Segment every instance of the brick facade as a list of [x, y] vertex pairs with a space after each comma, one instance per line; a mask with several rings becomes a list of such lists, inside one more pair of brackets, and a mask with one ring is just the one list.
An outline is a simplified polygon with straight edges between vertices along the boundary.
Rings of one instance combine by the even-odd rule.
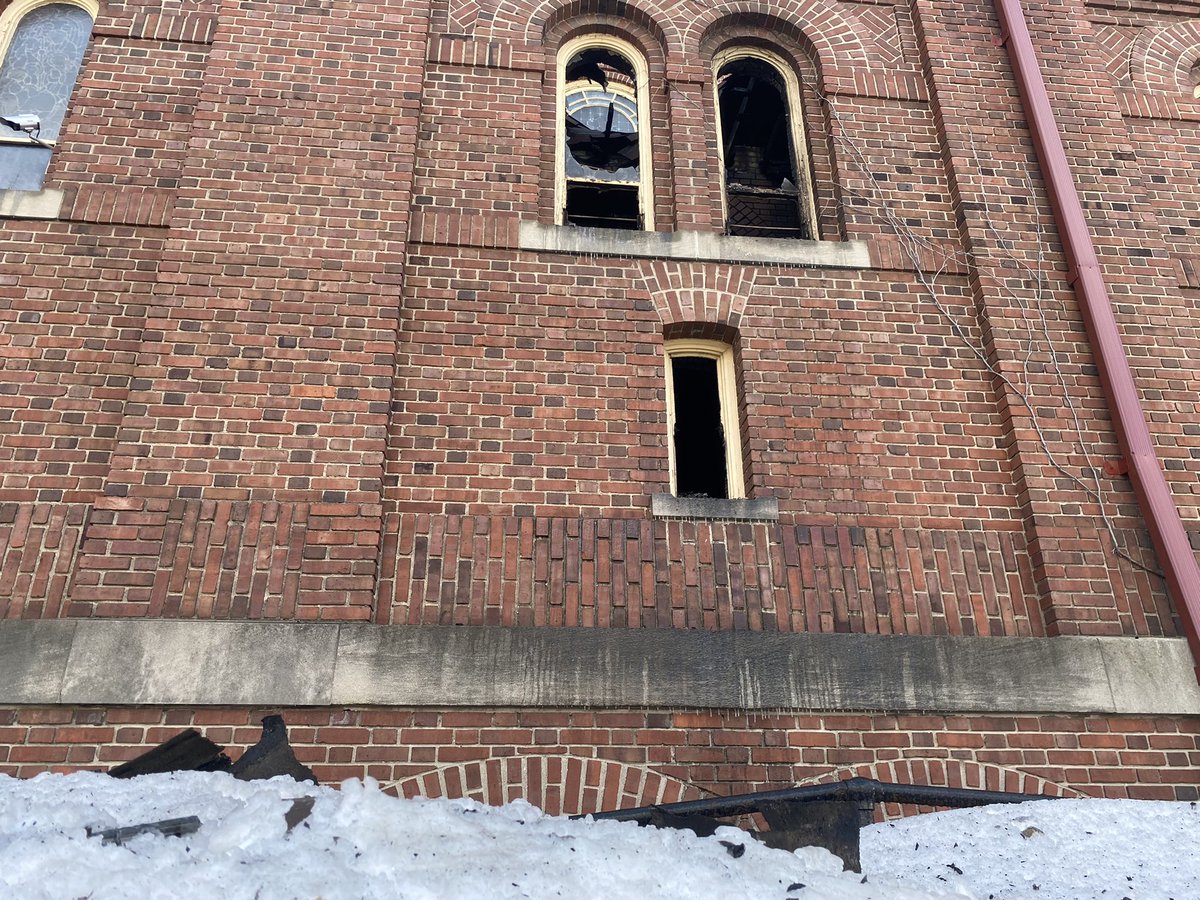
[[[283, 710], [298, 758], [326, 783], [367, 773], [403, 796], [468, 796], [498, 804], [525, 795], [549, 811], [569, 813], [683, 799], [860, 776], [890, 781], [1081, 796], [1194, 801], [1200, 761], [1200, 723], [1194, 718], [820, 714], [749, 714], [724, 711], [433, 710], [342, 708]], [[262, 710], [210, 709], [21, 707], [0, 710], [0, 772], [24, 777], [43, 771], [111, 767], [191, 726], [237, 755], [259, 738]]]
[[[45, 186], [63, 195], [57, 217], [0, 221], [0, 620], [113, 617], [374, 623], [378, 628], [443, 625], [685, 629], [1009, 637], [1178, 637], [1182, 632], [1128, 483], [991, 3], [980, 0], [697, 2], [510, 0], [148, 3], [104, 0]], [[465, 791], [422, 779], [453, 764], [552, 756], [608, 760], [703, 790], [769, 786], [912, 757], [989, 767], [1091, 794], [1184, 797], [1198, 763], [1192, 719], [907, 716], [650, 712], [311, 710], [288, 713], [303, 758], [326, 779], [368, 771], [409, 791]], [[1200, 260], [1195, 251], [1200, 3], [1030, 2], [1031, 28], [1159, 456], [1193, 545], [1200, 546]], [[648, 68], [654, 218], [659, 232], [724, 232], [711, 59], [728, 45], [769, 46], [799, 79], [821, 241], [859, 243], [868, 261], [859, 266], [738, 261], [679, 253], [555, 252], [531, 248], [522, 225], [554, 226], [557, 48], [586, 33], [617, 36], [638, 49]], [[650, 497], [670, 492], [663, 340], [705, 336], [735, 347], [747, 496], [778, 500], [778, 521], [654, 519]], [[107, 764], [185, 724], [205, 725], [218, 742], [248, 743], [249, 710], [0, 709], [0, 771]], [[561, 797], [569, 776], [547, 764], [512, 779], [558, 809], [589, 808]], [[953, 780], [916, 768], [887, 777]], [[640, 781], [621, 797], [661, 796]]]

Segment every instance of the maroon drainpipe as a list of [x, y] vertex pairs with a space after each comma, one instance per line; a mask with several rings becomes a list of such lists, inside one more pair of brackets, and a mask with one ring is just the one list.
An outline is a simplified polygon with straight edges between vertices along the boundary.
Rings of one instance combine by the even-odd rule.
[[[1113, 419], [1118, 442], [1129, 465], [1132, 486], [1186, 634], [1194, 661], [1200, 663], [1200, 570], [1155, 451], [1074, 182], [1058, 130], [1020, 0], [995, 0], [1008, 51], [1070, 268], [1072, 280]], [[1200, 681], [1200, 665], [1195, 672]]]

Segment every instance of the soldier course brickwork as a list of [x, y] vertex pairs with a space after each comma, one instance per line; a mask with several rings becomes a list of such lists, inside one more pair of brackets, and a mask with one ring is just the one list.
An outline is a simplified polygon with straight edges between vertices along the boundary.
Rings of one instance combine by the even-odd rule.
[[[651, 2], [647, 0], [103, 2], [44, 186], [63, 195], [56, 216], [0, 218], [0, 619], [155, 618], [370, 623], [382, 629], [438, 625], [684, 629], [1007, 637], [1177, 638], [1182, 631], [1130, 489], [992, 4], [981, 0]], [[285, 709], [299, 757], [325, 780], [368, 772], [408, 793], [528, 796], [564, 812], [870, 772], [881, 778], [1191, 800], [1200, 763], [1194, 718], [868, 711], [348, 709]], [[1029, 2], [1033, 36], [1158, 453], [1185, 525], [1200, 548], [1200, 257], [1195, 253], [1200, 3]], [[522, 226], [555, 227], [560, 47], [586, 34], [621, 39], [645, 61], [650, 167], [643, 175], [656, 231], [715, 237], [726, 232], [713, 58], [733, 46], [771, 51], [796, 79], [820, 242], [863, 246], [863, 264], [803, 264], [766, 241], [762, 263], [722, 259], [722, 242], [647, 255], [612, 231], [602, 253], [536, 249]], [[672, 493], [664, 341], [716, 339], [733, 348], [745, 496], [778, 500], [778, 518], [654, 518], [651, 496]], [[226, 744], [254, 743], [257, 708], [58, 707], [48, 704], [0, 708], [0, 773], [107, 766], [189, 725]]]

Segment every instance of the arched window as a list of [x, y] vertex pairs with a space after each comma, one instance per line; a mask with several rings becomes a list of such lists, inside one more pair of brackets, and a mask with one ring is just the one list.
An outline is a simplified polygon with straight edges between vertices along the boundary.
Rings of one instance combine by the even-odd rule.
[[783, 238], [814, 239], [818, 238], [811, 174], [801, 112], [799, 84], [791, 67], [775, 54], [755, 47], [737, 47], [719, 53], [714, 64], [727, 232], [733, 235]]
[[0, 120], [0, 189], [39, 190], [62, 125], [92, 29], [97, 6], [89, 2], [45, 2], [41, 0], [17, 0], [0, 15]]
[[739, 419], [739, 409], [733, 351], [729, 345], [717, 341], [693, 339], [679, 339], [665, 342], [670, 475], [672, 493], [681, 497], [705, 497], [717, 499], [739, 499], [745, 497]]
[[629, 43], [604, 35], [587, 35], [565, 43], [558, 58], [559, 138], [556, 153], [556, 221], [560, 224], [610, 228], [653, 230], [650, 147], [642, 128], [649, 122], [646, 87], [648, 74], [644, 60]]

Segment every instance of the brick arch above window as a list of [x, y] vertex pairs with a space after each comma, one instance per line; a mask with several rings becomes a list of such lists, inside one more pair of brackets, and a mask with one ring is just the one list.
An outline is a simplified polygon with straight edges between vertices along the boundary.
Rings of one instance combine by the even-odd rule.
[[1196, 70], [1200, 63], [1200, 19], [1192, 19], [1163, 28], [1147, 29], [1135, 40], [1131, 55], [1132, 59], [1131, 72], [1134, 87], [1151, 91], [1185, 95], [1191, 97], [1196, 95]]
[[648, 294], [665, 327], [686, 323], [706, 323], [718, 328], [737, 329], [754, 286], [755, 274], [753, 267], [723, 266], [705, 263], [691, 263], [663, 260], [646, 260], [641, 263], [641, 285]]
[[672, 11], [683, 4], [670, 2], [661, 4], [648, 0], [621, 0], [614, 2], [607, 0], [497, 0], [491, 26], [491, 37], [506, 37], [534, 45], [545, 42], [550, 34], [572, 20], [599, 17], [626, 22], [635, 29], [646, 32], [661, 49], [676, 54], [682, 47], [681, 35], [672, 17]]
[[606, 760], [565, 755], [545, 756], [534, 755], [487, 759], [440, 767], [396, 782], [394, 787], [400, 797], [469, 798], [490, 805], [500, 805], [522, 798], [552, 815], [571, 815], [609, 809], [676, 802], [701, 798], [701, 793], [695, 787], [647, 767]]
[[808, 50], [818, 62], [822, 78], [827, 79], [857, 69], [868, 69], [887, 56], [868, 35], [870, 31], [853, 17], [819, 0], [783, 0], [779, 2], [764, 2], [760, 0], [724, 0], [709, 7], [699, 9], [684, 33], [684, 53], [689, 59], [698, 56], [713, 34], [731, 25], [766, 23], [784, 39], [793, 41]]

